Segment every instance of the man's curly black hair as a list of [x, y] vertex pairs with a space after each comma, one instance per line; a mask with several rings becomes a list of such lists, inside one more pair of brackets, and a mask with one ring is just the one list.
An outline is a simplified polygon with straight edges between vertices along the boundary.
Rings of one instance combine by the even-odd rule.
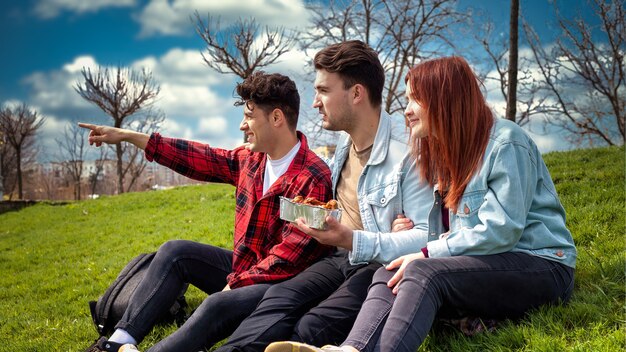
[[250, 101], [263, 110], [266, 114], [277, 108], [283, 112], [290, 128], [295, 129], [297, 125], [299, 112], [300, 98], [296, 85], [289, 77], [276, 73], [268, 74], [263, 71], [257, 71], [236, 86], [236, 91], [241, 99], [234, 103], [237, 107], [245, 104]]

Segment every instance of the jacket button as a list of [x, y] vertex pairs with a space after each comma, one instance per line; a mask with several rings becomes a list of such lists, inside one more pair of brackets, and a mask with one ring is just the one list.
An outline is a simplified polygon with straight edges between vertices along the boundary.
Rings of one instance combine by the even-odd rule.
[[559, 257], [563, 257], [564, 256], [564, 252], [562, 250], [558, 250], [555, 254]]
[[383, 204], [387, 203], [386, 202], [386, 198], [384, 197], [382, 198], [381, 198], [380, 202]]
[[470, 213], [470, 210], [468, 206], [467, 205], [466, 203], [464, 206], [464, 210], [463, 210], [466, 215]]

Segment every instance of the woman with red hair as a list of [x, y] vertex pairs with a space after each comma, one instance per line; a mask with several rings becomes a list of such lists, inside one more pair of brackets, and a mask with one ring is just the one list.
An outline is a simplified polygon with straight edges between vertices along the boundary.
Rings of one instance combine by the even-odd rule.
[[[423, 248], [416, 248], [416, 253], [400, 257], [376, 272], [366, 300], [348, 337], [340, 347], [326, 346], [321, 349], [295, 342], [280, 342], [270, 345], [265, 351], [416, 351], [427, 335], [436, 317], [447, 318], [479, 317], [483, 319], [513, 319], [523, 317], [526, 312], [542, 305], [568, 302], [573, 289], [574, 271], [577, 253], [572, 237], [565, 224], [565, 214], [546, 166], [534, 142], [519, 126], [507, 120], [494, 118], [481, 92], [478, 80], [466, 61], [459, 57], [446, 57], [423, 62], [411, 69], [406, 78], [408, 106], [405, 111], [406, 122], [410, 130], [413, 155], [421, 160], [417, 172], [434, 187], [433, 206], [429, 215], [429, 239]], [[412, 224], [408, 218], [394, 221], [394, 229], [404, 229]]]

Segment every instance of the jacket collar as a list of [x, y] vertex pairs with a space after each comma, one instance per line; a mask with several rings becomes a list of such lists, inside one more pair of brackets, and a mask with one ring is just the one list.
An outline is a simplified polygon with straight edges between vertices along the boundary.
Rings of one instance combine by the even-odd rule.
[[389, 142], [391, 135], [391, 118], [385, 113], [381, 113], [378, 126], [377, 132], [374, 140], [373, 147], [368, 163], [370, 165], [376, 165], [382, 163], [386, 158], [389, 146]]

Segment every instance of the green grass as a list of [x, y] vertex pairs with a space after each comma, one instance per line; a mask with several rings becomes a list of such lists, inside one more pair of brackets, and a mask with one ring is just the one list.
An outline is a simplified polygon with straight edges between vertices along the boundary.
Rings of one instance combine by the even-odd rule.
[[[91, 322], [87, 302], [98, 297], [112, 281], [123, 266], [138, 253], [152, 251], [168, 239], [188, 239], [231, 248], [234, 214], [234, 189], [229, 186], [211, 184], [177, 188], [165, 191], [127, 194], [60, 205], [42, 204], [0, 215], [0, 351], [80, 351], [97, 337]], [[579, 252], [574, 297], [569, 305], [562, 307], [545, 307], [531, 313], [523, 321], [503, 323], [495, 333], [485, 333], [469, 338], [449, 329], [435, 328], [419, 351], [618, 351], [626, 349], [625, 292], [626, 245], [625, 234], [625, 149], [613, 147], [546, 154], [545, 158], [568, 216], [567, 222], [577, 244]], [[161, 325], [154, 330], [140, 347], [144, 350], [175, 329], [174, 325]], [[192, 307], [198, 306], [205, 294], [192, 287], [186, 296]]]

